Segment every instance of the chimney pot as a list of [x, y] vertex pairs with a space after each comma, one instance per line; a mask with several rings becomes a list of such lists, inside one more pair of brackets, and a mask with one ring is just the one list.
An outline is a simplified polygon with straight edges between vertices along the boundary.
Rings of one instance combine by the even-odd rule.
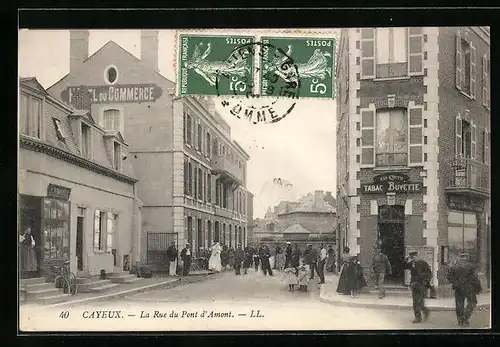
[[89, 48], [89, 30], [70, 30], [70, 73], [74, 72], [76, 68], [84, 62], [88, 58]]
[[158, 30], [141, 30], [141, 61], [147, 65], [154, 70], [158, 70], [158, 52], [159, 40], [158, 36], [159, 34]]

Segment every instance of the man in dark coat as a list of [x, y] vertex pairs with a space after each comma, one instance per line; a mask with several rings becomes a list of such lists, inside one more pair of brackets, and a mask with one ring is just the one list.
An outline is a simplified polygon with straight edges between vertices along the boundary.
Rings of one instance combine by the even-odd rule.
[[423, 314], [423, 320], [426, 321], [429, 316], [429, 311], [425, 304], [424, 300], [426, 291], [430, 286], [430, 282], [432, 277], [432, 272], [428, 263], [422, 259], [418, 259], [418, 252], [410, 252], [409, 257], [406, 262], [406, 268], [410, 269], [411, 275], [410, 285], [412, 292], [413, 306], [415, 317], [414, 323], [422, 323], [422, 312]]
[[[476, 272], [475, 266], [471, 263], [470, 254], [463, 252], [459, 256], [458, 260], [452, 265], [447, 274], [447, 278], [455, 292], [456, 310], [457, 321], [460, 326], [468, 326], [470, 317], [477, 304], [477, 296], [482, 290], [479, 278]], [[464, 309], [465, 299], [467, 299], [467, 305]]]
[[304, 253], [304, 262], [309, 265], [310, 269], [310, 279], [314, 279], [314, 271], [318, 272], [317, 263], [318, 259], [317, 258], [317, 253], [315, 249], [313, 249], [312, 244], [309, 244], [307, 248]]
[[287, 242], [287, 245], [285, 251], [285, 268], [287, 268], [289, 263], [291, 263], [291, 261], [293, 249], [290, 242]]
[[266, 244], [262, 249], [261, 255], [260, 255], [262, 271], [263, 271], [266, 276], [268, 272], [270, 276], [273, 276], [273, 273], [270, 264], [269, 258], [271, 257], [271, 253], [269, 248]]
[[178, 252], [175, 243], [175, 241], [173, 241], [170, 246], [167, 250], [167, 257], [169, 273], [170, 276], [177, 276], [177, 264]]
[[188, 244], [187, 242], [185, 247], [181, 252], [180, 256], [183, 262], [183, 276], [187, 276], [189, 274], [190, 266], [191, 266], [192, 254], [191, 247], [189, 243]]
[[241, 244], [238, 244], [237, 248], [234, 253], [235, 265], [234, 263], [235, 273], [236, 275], [240, 275], [241, 266], [244, 259], [244, 252], [242, 249], [242, 248]]
[[300, 259], [301, 253], [299, 248], [297, 244], [295, 244], [292, 252], [291, 261], [291, 266], [295, 268], [298, 268], [300, 265]]
[[392, 268], [390, 262], [386, 255], [379, 249], [377, 249], [375, 254], [372, 260], [372, 269], [376, 279], [377, 286], [379, 290], [379, 299], [383, 299], [386, 295], [384, 284], [386, 274], [391, 276]]

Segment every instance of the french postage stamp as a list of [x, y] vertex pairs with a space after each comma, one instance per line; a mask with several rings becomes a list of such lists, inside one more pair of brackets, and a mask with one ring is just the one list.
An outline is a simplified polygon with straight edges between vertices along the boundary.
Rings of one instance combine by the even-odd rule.
[[208, 36], [180, 35], [179, 64], [179, 95], [233, 95], [237, 93], [252, 93], [254, 70], [254, 54], [232, 54], [237, 47], [254, 42], [254, 37], [248, 36]]
[[[297, 83], [300, 83], [300, 97], [307, 98], [335, 98], [335, 40], [331, 38], [281, 37], [262, 37], [261, 40], [263, 52], [260, 56], [260, 94], [263, 96], [274, 96], [280, 93], [281, 88], [289, 83], [299, 77]], [[297, 70], [291, 72], [296, 72], [293, 77], [288, 74], [282, 68], [287, 65], [295, 66]]]

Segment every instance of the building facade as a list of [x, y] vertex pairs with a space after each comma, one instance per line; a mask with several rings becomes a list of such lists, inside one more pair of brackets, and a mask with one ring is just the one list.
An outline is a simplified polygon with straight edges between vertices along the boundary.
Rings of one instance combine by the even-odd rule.
[[70, 73], [48, 89], [51, 94], [62, 99], [67, 103], [91, 110], [98, 124], [107, 129], [119, 129], [130, 146], [130, 159], [137, 179], [137, 193], [142, 204], [141, 247], [144, 251], [141, 261], [163, 263], [165, 250], [173, 240], [181, 249], [188, 241], [195, 251], [207, 247], [215, 240], [233, 244], [246, 240], [246, 175], [248, 155], [231, 137], [229, 126], [215, 111], [207, 99], [192, 97], [175, 98], [175, 84], [158, 72], [158, 31], [142, 30], [141, 35], [141, 60], [137, 58], [111, 40], [89, 58], [88, 53], [88, 30], [72, 30], [70, 34]]
[[445, 275], [447, 266], [462, 249], [475, 254], [480, 273], [488, 278], [489, 239], [488, 222], [490, 214], [489, 141], [490, 121], [489, 98], [489, 30], [483, 27], [449, 28], [380, 28], [342, 29], [337, 69], [338, 102], [337, 107], [338, 232], [342, 243], [350, 248], [351, 254], [360, 256], [361, 263], [370, 279], [370, 263], [375, 248], [380, 248], [387, 254], [393, 265], [393, 276], [388, 280], [401, 284], [405, 281], [403, 260], [411, 250], [416, 250], [431, 264], [434, 285], [444, 290], [447, 286]]
[[[54, 98], [33, 78], [21, 78], [20, 83], [19, 136], [19, 229], [22, 234], [29, 226], [34, 237], [38, 266], [35, 276], [52, 276], [54, 266], [59, 266], [69, 260], [71, 271], [79, 275], [97, 275], [103, 269], [107, 272], [121, 271], [133, 261], [140, 259], [139, 240], [140, 236], [141, 206], [136, 196], [136, 182], [131, 165], [125, 159], [128, 155], [128, 145], [118, 131], [107, 131], [95, 123], [89, 111], [76, 110]], [[28, 276], [21, 266], [21, 276]]]

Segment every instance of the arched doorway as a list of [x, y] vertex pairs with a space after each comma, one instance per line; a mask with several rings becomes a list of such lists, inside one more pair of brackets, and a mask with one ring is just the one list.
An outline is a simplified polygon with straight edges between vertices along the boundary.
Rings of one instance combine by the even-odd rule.
[[378, 242], [381, 250], [388, 258], [391, 264], [392, 270], [392, 274], [386, 277], [389, 282], [400, 284], [404, 283], [404, 269], [405, 247], [405, 215], [404, 206], [398, 205], [385, 205], [379, 206], [378, 221]]

